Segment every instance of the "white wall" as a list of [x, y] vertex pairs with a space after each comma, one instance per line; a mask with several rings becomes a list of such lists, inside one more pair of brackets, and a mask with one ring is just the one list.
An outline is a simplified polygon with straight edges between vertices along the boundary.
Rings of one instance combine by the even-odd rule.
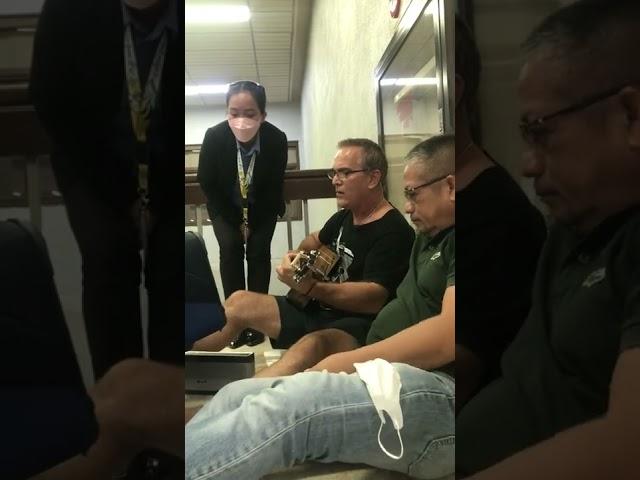
[[482, 74], [479, 95], [483, 143], [485, 147], [512, 175], [521, 185], [534, 204], [543, 211], [547, 209], [535, 196], [531, 180], [524, 179], [521, 174], [523, 145], [517, 127], [520, 115], [516, 92], [518, 76], [524, 59], [520, 46], [530, 31], [546, 16], [561, 6], [559, 0], [529, 0], [517, 8], [512, 8], [511, 0], [475, 0], [475, 34], [482, 61]]
[[[378, 142], [374, 71], [393, 34], [400, 19], [391, 19], [388, 10], [388, 3], [368, 0], [315, 0], [313, 8], [302, 103], [302, 121], [307, 163], [307, 168], [329, 168], [339, 140], [349, 137], [364, 137]], [[317, 230], [336, 209], [335, 199], [310, 201], [311, 230]], [[410, 2], [406, 1], [402, 3], [403, 13]]]

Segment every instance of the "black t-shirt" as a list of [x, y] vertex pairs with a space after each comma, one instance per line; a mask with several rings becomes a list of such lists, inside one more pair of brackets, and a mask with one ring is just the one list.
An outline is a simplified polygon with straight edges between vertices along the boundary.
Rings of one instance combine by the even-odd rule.
[[325, 224], [319, 233], [319, 238], [322, 243], [341, 253], [342, 263], [346, 268], [340, 272], [339, 282], [355, 282], [360, 281], [377, 283], [388, 291], [390, 299], [394, 297], [397, 288], [407, 272], [412, 247], [415, 236], [415, 232], [395, 207], [378, 220], [364, 225], [354, 225], [352, 211], [342, 210], [333, 215]]
[[456, 193], [457, 260], [456, 265], [457, 289], [456, 320], [456, 341], [483, 359], [488, 371], [485, 383], [499, 374], [499, 358], [519, 329], [529, 310], [532, 285], [539, 253], [546, 236], [546, 228], [542, 215], [529, 201], [523, 191], [504, 168], [497, 166], [485, 170], [464, 189]]

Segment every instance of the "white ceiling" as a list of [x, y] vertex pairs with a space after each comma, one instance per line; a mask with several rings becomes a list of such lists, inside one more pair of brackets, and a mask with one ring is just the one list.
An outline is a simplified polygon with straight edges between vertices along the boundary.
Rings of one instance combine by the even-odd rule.
[[[303, 78], [311, 10], [311, 0], [186, 0], [186, 6], [198, 4], [213, 5], [247, 5], [251, 11], [250, 22], [231, 24], [199, 25], [186, 25], [185, 85], [224, 84], [239, 80], [254, 80], [265, 86], [268, 103], [299, 101]], [[185, 107], [219, 106], [224, 104], [224, 95], [201, 95], [185, 97]]]

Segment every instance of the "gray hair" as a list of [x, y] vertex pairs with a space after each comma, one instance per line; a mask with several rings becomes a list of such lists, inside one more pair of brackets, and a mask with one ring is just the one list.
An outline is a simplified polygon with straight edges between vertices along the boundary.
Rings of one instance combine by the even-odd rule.
[[380, 146], [371, 140], [363, 138], [349, 138], [340, 141], [338, 144], [338, 148], [350, 147], [360, 147], [363, 151], [363, 168], [370, 170], [379, 170], [381, 173], [381, 178], [380, 183], [386, 192], [386, 180], [388, 169], [388, 163], [384, 152]]
[[599, 83], [603, 82], [621, 84], [627, 82], [640, 81], [640, 62], [638, 62], [636, 45], [640, 44], [640, 2], [636, 0], [580, 0], [554, 12], [543, 20], [530, 34], [523, 44], [523, 48], [527, 54], [544, 47], [550, 48], [562, 59], [571, 63], [582, 61], [590, 70], [593, 81]]
[[438, 135], [423, 141], [415, 146], [406, 156], [405, 161], [409, 164], [420, 164], [430, 176], [437, 177], [455, 174], [455, 136], [450, 134]]

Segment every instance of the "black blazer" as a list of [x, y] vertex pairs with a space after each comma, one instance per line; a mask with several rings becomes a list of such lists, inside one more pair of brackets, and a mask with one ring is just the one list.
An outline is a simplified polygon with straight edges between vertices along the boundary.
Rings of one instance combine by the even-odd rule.
[[[228, 122], [224, 121], [208, 129], [203, 141], [199, 158], [198, 180], [208, 200], [209, 211], [213, 215], [219, 215], [231, 225], [240, 225], [242, 218], [241, 208], [235, 199], [238, 194], [237, 143]], [[283, 181], [287, 160], [288, 145], [286, 135], [273, 125], [265, 121], [260, 128], [260, 153], [256, 158], [252, 183], [251, 187], [255, 201], [249, 205], [249, 222], [251, 226], [256, 226], [277, 214], [283, 216], [285, 209], [283, 194]]]
[[[52, 140], [53, 148], [51, 159], [59, 182], [71, 182], [78, 178], [88, 181], [93, 191], [113, 207], [128, 208], [136, 197], [137, 180], [133, 160], [115, 159], [109, 152], [116, 134], [115, 119], [120, 112], [124, 89], [126, 89], [124, 65], [124, 29], [120, 0], [46, 0], [39, 18], [34, 44], [30, 85], [31, 97], [39, 117]], [[149, 185], [153, 204], [161, 210], [183, 209], [184, 183], [184, 0], [171, 0], [177, 2], [178, 32], [169, 38], [163, 72], [160, 101], [162, 132], [166, 139], [167, 154], [165, 158], [154, 159]], [[66, 185], [59, 185], [64, 193]]]

